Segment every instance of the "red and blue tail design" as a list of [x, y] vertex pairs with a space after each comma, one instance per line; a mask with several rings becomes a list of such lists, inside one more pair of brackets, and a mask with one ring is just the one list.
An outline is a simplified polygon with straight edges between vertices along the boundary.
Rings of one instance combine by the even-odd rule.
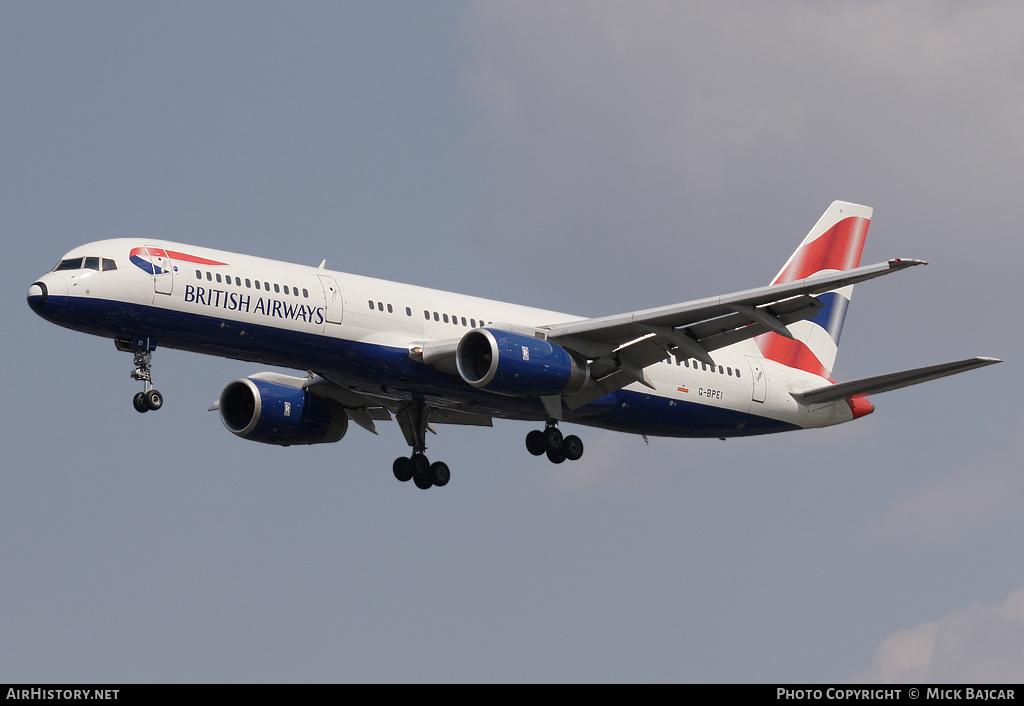
[[[831, 205], [790, 258], [771, 284], [780, 284], [802, 279], [818, 274], [858, 268], [873, 209], [865, 206], [837, 201]], [[853, 289], [852, 285], [818, 296], [825, 304], [814, 318], [788, 326], [794, 337], [790, 340], [773, 332], [756, 337], [755, 341], [765, 358], [830, 379], [836, 357], [842, 327]]]

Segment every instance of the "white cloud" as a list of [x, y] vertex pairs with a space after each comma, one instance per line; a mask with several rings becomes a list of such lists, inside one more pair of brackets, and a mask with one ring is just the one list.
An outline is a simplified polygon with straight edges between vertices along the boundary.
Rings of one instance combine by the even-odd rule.
[[936, 621], [923, 622], [908, 630], [900, 630], [885, 638], [877, 648], [873, 667], [853, 677], [854, 681], [874, 683], [1019, 683], [1024, 681], [1024, 589], [1016, 589], [1002, 603], [992, 604], [975, 603], [963, 611], [956, 611]]
[[887, 3], [673, 3], [656, 0], [625, 4], [617, 1], [543, 2], [479, 2], [471, 4], [465, 23], [474, 51], [467, 76], [470, 87], [493, 118], [488, 138], [536, 137], [538, 128], [572, 139], [615, 138], [619, 148], [637, 158], [676, 165], [697, 155], [743, 148], [769, 135], [780, 133], [792, 141], [806, 139], [804, 128], [828, 114], [828, 122], [849, 123], [851, 117], [867, 117], [861, 106], [881, 84], [891, 83], [904, 97], [907, 91], [949, 108], [950, 93], [955, 91], [959, 101], [998, 82], [1003, 90], [986, 98], [1018, 104], [1022, 94], [1015, 77], [1024, 63], [1024, 52], [1018, 39], [1024, 28], [1024, 6], [1008, 2], [936, 4], [919, 2]]
[[974, 468], [930, 481], [908, 498], [895, 502], [868, 523], [865, 533], [870, 538], [887, 541], [912, 541], [921, 540], [932, 546], [956, 538], [969, 531], [985, 525], [1011, 508], [1018, 506], [1019, 500], [1024, 493], [1024, 481], [1018, 468], [1003, 467], [994, 469]]
[[1017, 511], [1024, 496], [1024, 475], [1020, 471], [1019, 460], [1024, 454], [1024, 421], [1018, 421], [978, 444], [982, 451], [968, 450], [966, 458], [959, 461], [957, 470], [926, 482], [908, 496], [892, 503], [878, 515], [867, 520], [858, 538], [873, 546], [905, 548], [910, 547], [939, 548], [972, 532], [987, 527], [1010, 512]]
[[[590, 278], [619, 275], [634, 280], [646, 271], [666, 280], [701, 241], [756, 227], [765, 208], [785, 208], [811, 194], [815, 210], [833, 198], [877, 200], [895, 193], [917, 219], [908, 237], [928, 238], [931, 258], [943, 247], [960, 247], [947, 233], [966, 228], [1002, 248], [1020, 248], [1003, 237], [1007, 224], [996, 220], [1014, 194], [1024, 142], [1024, 90], [1019, 78], [1024, 67], [1024, 4], [1005, 2], [953, 3], [703, 3], [523, 0], [470, 3], [463, 26], [471, 48], [464, 79], [481, 110], [477, 148], [489, 155], [493, 171], [477, 222], [474, 248], [494, 258], [520, 258], [540, 276], [558, 277], [578, 270]], [[752, 241], [747, 256], [760, 261], [766, 254]]]

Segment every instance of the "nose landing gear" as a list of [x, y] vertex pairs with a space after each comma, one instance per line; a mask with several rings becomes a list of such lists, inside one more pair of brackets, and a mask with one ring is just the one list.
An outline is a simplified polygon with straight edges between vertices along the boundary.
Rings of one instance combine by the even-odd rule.
[[134, 363], [136, 367], [130, 374], [131, 379], [143, 381], [145, 390], [133, 396], [133, 406], [139, 412], [155, 411], [161, 408], [163, 404], [163, 397], [161, 393], [153, 388], [151, 371], [152, 367], [152, 352], [157, 346], [147, 338], [137, 338], [131, 342], [115, 341], [117, 349], [123, 351], [130, 351], [134, 353]]
[[141, 413], [152, 410], [159, 410], [163, 403], [162, 394], [154, 389], [147, 392], [139, 392], [133, 398], [133, 404], [136, 410]]

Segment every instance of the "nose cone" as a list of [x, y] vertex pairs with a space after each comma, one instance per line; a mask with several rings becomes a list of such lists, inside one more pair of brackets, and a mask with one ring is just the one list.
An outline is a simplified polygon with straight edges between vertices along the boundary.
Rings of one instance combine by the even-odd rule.
[[29, 288], [27, 295], [27, 300], [28, 304], [33, 310], [38, 312], [46, 305], [48, 297], [48, 289], [45, 283], [41, 282], [35, 282]]
[[43, 315], [47, 312], [52, 312], [56, 308], [61, 308], [67, 293], [67, 286], [65, 280], [49, 274], [44, 276], [29, 286], [27, 294], [27, 302], [30, 308], [38, 314]]

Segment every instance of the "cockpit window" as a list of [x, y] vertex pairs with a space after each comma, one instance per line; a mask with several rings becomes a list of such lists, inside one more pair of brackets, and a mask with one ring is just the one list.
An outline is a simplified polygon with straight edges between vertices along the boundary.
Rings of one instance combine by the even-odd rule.
[[81, 269], [83, 258], [79, 257], [80, 258], [73, 258], [61, 260], [53, 271], [63, 271], [68, 270]]
[[61, 260], [54, 268], [53, 271], [60, 271], [82, 269], [88, 269], [98, 271], [110, 271], [118, 269], [116, 263], [113, 259], [96, 257], [79, 257]]

